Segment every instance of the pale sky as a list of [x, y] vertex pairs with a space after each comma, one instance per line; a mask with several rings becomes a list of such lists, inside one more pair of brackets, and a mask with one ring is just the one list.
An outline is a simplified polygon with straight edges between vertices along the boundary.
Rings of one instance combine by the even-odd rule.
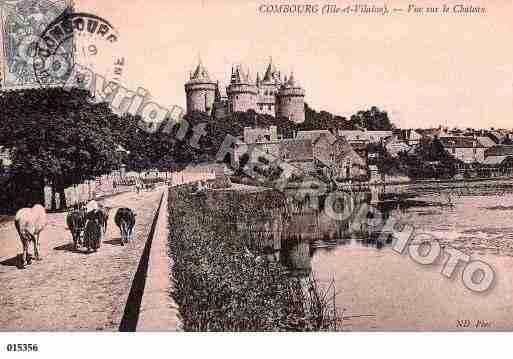
[[[76, 0], [77, 10], [93, 13], [108, 20], [119, 31], [121, 39], [118, 52], [127, 59], [123, 83], [130, 88], [144, 87], [150, 91], [154, 100], [165, 106], [185, 105], [184, 83], [197, 63], [198, 54], [214, 79], [224, 83], [228, 81], [232, 64], [241, 63], [249, 68], [253, 77], [264, 71], [270, 55], [284, 75], [293, 70], [296, 78], [306, 90], [305, 100], [314, 108], [349, 117], [354, 112], [375, 105], [389, 112], [392, 121], [400, 127], [456, 126], [513, 128], [513, 1], [502, 0], [476, 1], [471, 5], [486, 7], [486, 14], [476, 15], [441, 14], [431, 15], [398, 14], [394, 15], [265, 15], [258, 11], [260, 4], [275, 4], [281, 1], [202, 0], [126, 0], [122, 1]], [[382, 2], [314, 1], [308, 3], [321, 5], [337, 3], [341, 7], [355, 3], [382, 6]], [[418, 6], [447, 4], [451, 7], [459, 2], [434, 1], [411, 1]], [[408, 1], [389, 1], [388, 7], [408, 7]]]

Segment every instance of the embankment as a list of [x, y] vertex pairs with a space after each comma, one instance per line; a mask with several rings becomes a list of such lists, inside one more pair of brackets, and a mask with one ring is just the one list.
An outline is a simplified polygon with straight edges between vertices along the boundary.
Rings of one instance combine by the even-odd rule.
[[[314, 302], [310, 295], [316, 291], [306, 291], [302, 279], [290, 275], [289, 270], [262, 249], [273, 248], [274, 239], [282, 235], [279, 223], [271, 220], [286, 204], [284, 195], [270, 191], [245, 192], [229, 191], [210, 191], [200, 194], [193, 194], [189, 185], [171, 188], [169, 192], [169, 219], [170, 231], [169, 238], [174, 286], [173, 298], [179, 306], [184, 331], [296, 331], [332, 329], [335, 322], [328, 314], [325, 303]], [[241, 231], [241, 223], [250, 223], [249, 230]]]

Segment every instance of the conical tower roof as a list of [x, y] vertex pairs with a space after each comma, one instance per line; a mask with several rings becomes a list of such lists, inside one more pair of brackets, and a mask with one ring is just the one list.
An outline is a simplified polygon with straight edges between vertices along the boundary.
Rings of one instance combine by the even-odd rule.
[[209, 74], [206, 68], [202, 63], [201, 59], [199, 59], [198, 64], [195, 69], [193, 73], [190, 76], [190, 81], [188, 82], [211, 82]]
[[295, 79], [293, 71], [292, 71], [289, 78], [285, 77], [285, 80], [283, 85], [281, 86], [284, 88], [301, 88], [301, 87], [297, 80]]
[[264, 82], [272, 82], [275, 80], [279, 73], [275, 65], [272, 60], [272, 57], [271, 57], [264, 76], [263, 81]]
[[245, 73], [244, 70], [243, 72], [242, 65], [237, 65], [233, 71], [232, 69], [231, 83], [236, 84], [236, 83], [245, 84], [250, 84], [251, 82], [249, 70], [248, 69]]
[[247, 83], [251, 83], [252, 81], [249, 67], [248, 66], [246, 73], [246, 77], [245, 75], [246, 81]]
[[291, 87], [296, 87], [296, 80], [295, 80], [293, 71], [292, 70], [289, 78], [287, 82], [287, 84]]

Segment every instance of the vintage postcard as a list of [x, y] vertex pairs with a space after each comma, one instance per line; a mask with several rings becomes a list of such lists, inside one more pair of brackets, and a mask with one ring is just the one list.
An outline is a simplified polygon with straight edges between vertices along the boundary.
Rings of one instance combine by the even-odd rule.
[[[0, 332], [148, 331], [225, 332], [513, 331], [513, 52], [508, 46], [513, 34], [512, 1], [263, 1], [205, 0], [188, 1], [1, 0], [0, 15]], [[12, 342], [1, 348], [7, 352], [39, 351], [38, 343]]]

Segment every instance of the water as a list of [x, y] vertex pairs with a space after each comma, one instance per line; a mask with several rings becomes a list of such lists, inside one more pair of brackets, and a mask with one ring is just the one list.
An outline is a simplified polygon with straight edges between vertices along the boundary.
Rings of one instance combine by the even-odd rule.
[[344, 329], [351, 330], [513, 330], [513, 190], [498, 191], [492, 188], [470, 189], [462, 190], [405, 190], [400, 208], [392, 204], [389, 214], [413, 226], [419, 231], [437, 237], [443, 246], [449, 245], [470, 254], [473, 259], [480, 259], [490, 264], [495, 269], [496, 279], [494, 287], [484, 294], [477, 294], [467, 289], [461, 281], [461, 267], [450, 279], [440, 275], [443, 259], [432, 265], [420, 265], [413, 261], [407, 253], [399, 255], [386, 245], [379, 249], [373, 242], [351, 239], [339, 240], [337, 244], [317, 241], [311, 259], [312, 272], [319, 280], [327, 282], [334, 279], [337, 293], [336, 301], [338, 312], [349, 318], [344, 321]]

